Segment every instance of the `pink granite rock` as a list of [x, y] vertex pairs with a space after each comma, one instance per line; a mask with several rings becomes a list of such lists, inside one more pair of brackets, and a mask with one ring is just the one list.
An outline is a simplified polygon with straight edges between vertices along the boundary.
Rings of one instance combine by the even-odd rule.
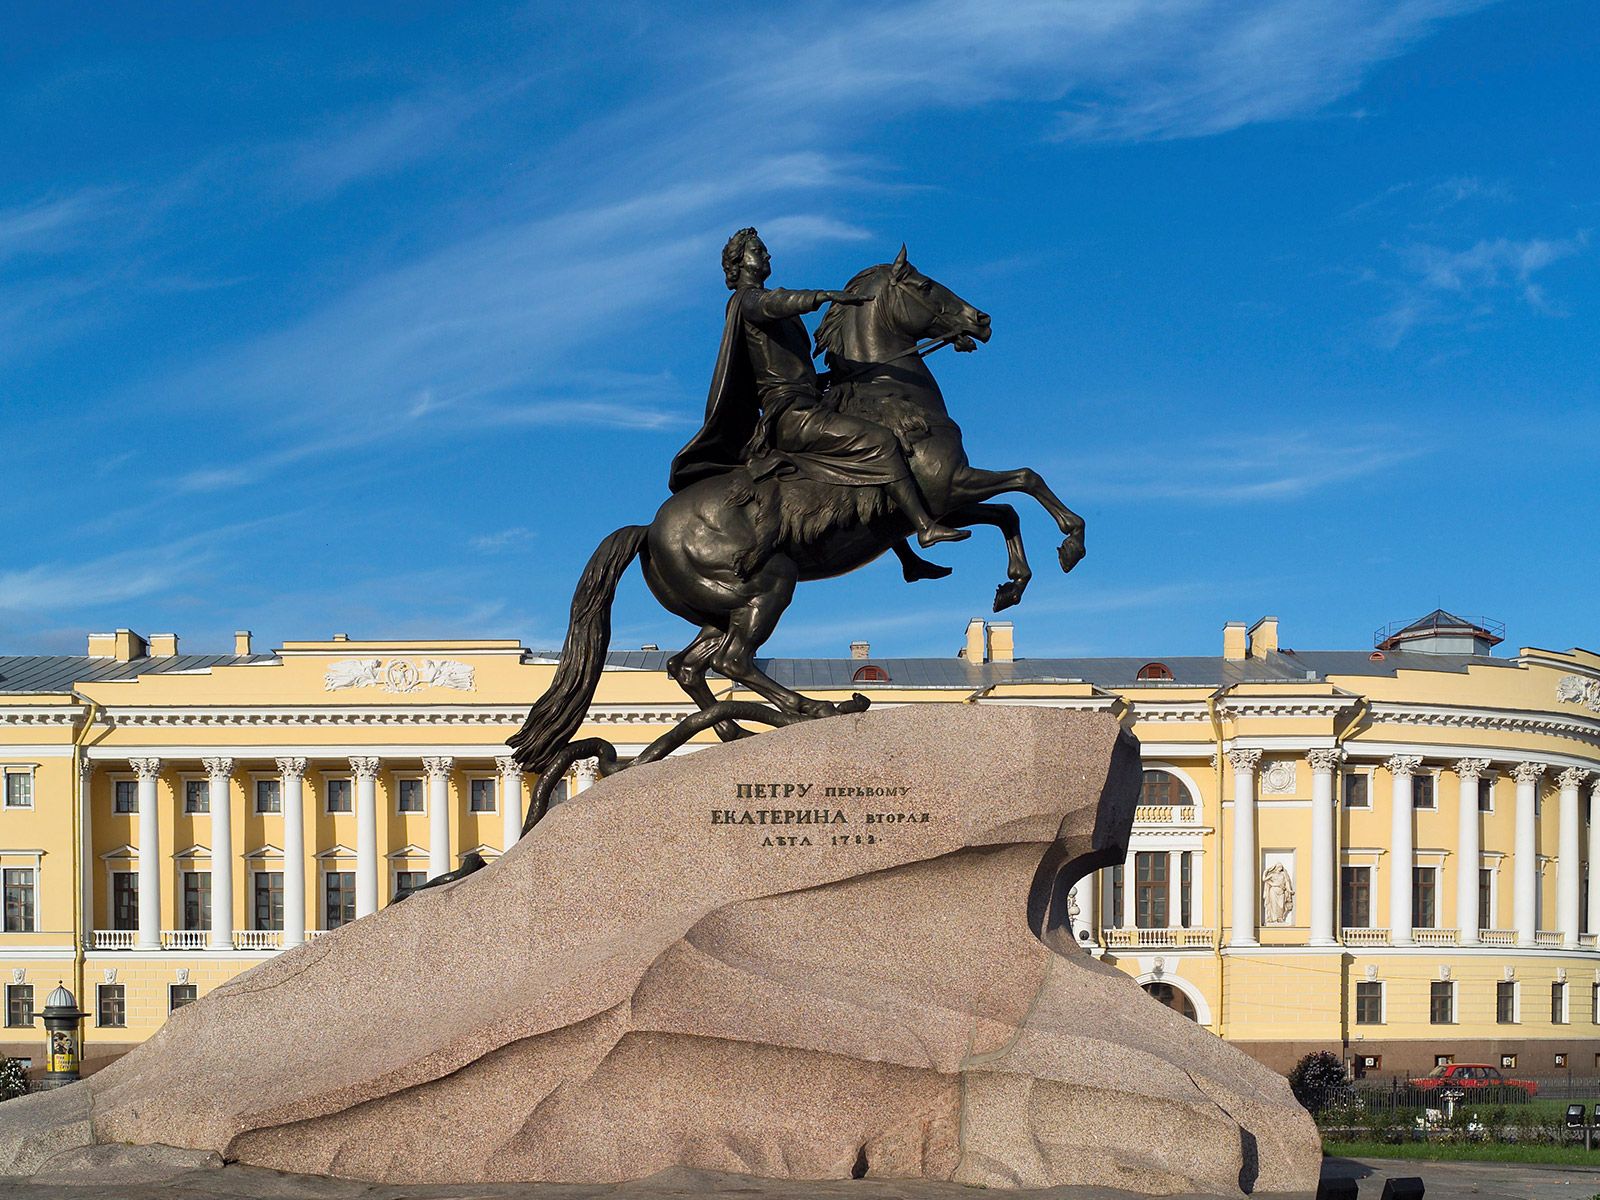
[[72, 1145], [113, 1142], [178, 1145], [261, 1166], [389, 1182], [607, 1181], [641, 1177], [674, 1166], [790, 1178], [917, 1177], [997, 1186], [1110, 1185], [1156, 1194], [1314, 1189], [1321, 1155], [1316, 1131], [1281, 1078], [1143, 993], [1130, 978], [1083, 953], [1061, 927], [1064, 888], [1092, 865], [1121, 860], [1139, 786], [1137, 748], [1110, 717], [1043, 708], [916, 705], [805, 724], [619, 774], [558, 809], [490, 868], [282, 954], [175, 1014], [151, 1040], [82, 1084], [0, 1108], [0, 1171], [34, 1171]]

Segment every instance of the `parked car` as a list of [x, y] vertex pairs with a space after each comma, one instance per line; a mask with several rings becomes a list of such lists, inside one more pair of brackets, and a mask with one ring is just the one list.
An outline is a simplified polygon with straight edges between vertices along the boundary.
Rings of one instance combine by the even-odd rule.
[[1496, 1087], [1516, 1088], [1525, 1092], [1530, 1099], [1538, 1093], [1537, 1082], [1504, 1077], [1498, 1068], [1485, 1064], [1453, 1063], [1436, 1067], [1426, 1076], [1408, 1080], [1411, 1086], [1420, 1090], [1432, 1091], [1457, 1090], [1469, 1095], [1474, 1090]]

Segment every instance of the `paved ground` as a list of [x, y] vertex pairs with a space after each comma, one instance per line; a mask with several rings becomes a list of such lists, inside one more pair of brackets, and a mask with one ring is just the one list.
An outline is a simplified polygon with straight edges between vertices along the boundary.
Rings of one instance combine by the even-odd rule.
[[[1000, 1194], [1015, 1200], [1129, 1200], [1134, 1194], [1110, 1189], [1068, 1188], [1000, 1193], [942, 1183], [879, 1181], [777, 1181], [699, 1171], [675, 1170], [623, 1185], [485, 1185], [402, 1187], [287, 1174], [239, 1166], [181, 1168], [104, 1147], [118, 1155], [115, 1161], [84, 1162], [68, 1170], [30, 1179], [0, 1178], [0, 1196], [8, 1200], [688, 1200], [705, 1196], [730, 1200], [979, 1200]], [[1324, 1179], [1356, 1177], [1362, 1200], [1379, 1200], [1385, 1177], [1422, 1176], [1428, 1200], [1476, 1197], [1485, 1200], [1592, 1200], [1600, 1191], [1600, 1169], [1488, 1164], [1407, 1163], [1403, 1161], [1331, 1159], [1324, 1164]]]

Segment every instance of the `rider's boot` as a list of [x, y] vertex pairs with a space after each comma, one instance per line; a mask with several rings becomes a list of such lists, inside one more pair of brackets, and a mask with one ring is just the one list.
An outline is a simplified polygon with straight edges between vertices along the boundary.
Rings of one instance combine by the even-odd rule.
[[912, 550], [906, 540], [902, 539], [894, 544], [893, 550], [901, 565], [904, 580], [909, 583], [924, 580], [944, 579], [954, 573], [952, 568], [923, 559]]
[[891, 499], [915, 527], [919, 544], [924, 548], [941, 542], [965, 540], [971, 536], [970, 530], [952, 528], [938, 524], [928, 512], [918, 488], [911, 477], [907, 476], [886, 485], [886, 490]]

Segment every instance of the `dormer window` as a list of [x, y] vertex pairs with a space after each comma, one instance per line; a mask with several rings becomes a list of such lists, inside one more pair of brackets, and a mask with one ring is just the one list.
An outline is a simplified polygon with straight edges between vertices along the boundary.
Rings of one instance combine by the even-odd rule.
[[889, 674], [884, 668], [874, 665], [863, 665], [854, 672], [851, 680], [855, 683], [886, 683], [890, 682]]
[[1137, 681], [1170, 681], [1174, 679], [1174, 675], [1171, 669], [1165, 664], [1161, 662], [1150, 662], [1141, 667], [1136, 676]]

